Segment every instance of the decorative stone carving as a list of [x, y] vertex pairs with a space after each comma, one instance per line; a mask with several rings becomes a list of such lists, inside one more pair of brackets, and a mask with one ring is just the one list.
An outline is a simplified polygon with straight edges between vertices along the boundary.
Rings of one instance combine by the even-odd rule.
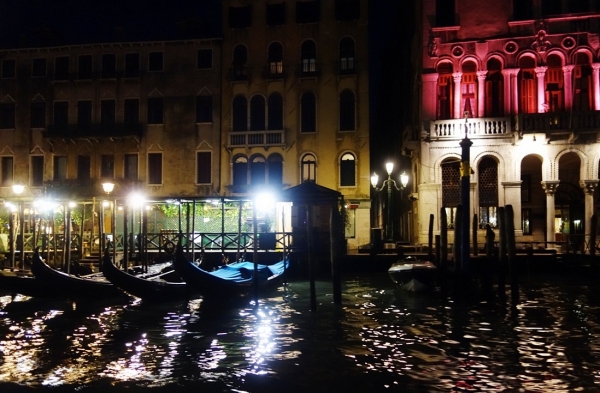
[[539, 53], [543, 53], [547, 51], [551, 46], [551, 42], [547, 39], [547, 34], [545, 30], [541, 29], [536, 33], [536, 35], [535, 39], [531, 46], [531, 48]]
[[428, 53], [430, 57], [438, 57], [439, 54], [438, 47], [436, 40], [433, 36], [430, 36], [429, 40], [428, 49]]
[[464, 50], [462, 46], [460, 45], [455, 45], [451, 50], [452, 55], [457, 58], [460, 57], [464, 54]]
[[561, 46], [565, 49], [569, 50], [576, 46], [576, 41], [573, 37], [569, 36], [566, 36], [561, 42]]
[[513, 54], [517, 52], [518, 48], [518, 44], [514, 41], [509, 41], [505, 43], [504, 48], [505, 53], [509, 54]]
[[545, 190], [546, 194], [555, 194], [560, 182], [559, 180], [549, 180], [547, 181], [542, 181], [541, 184], [543, 189]]
[[580, 185], [586, 194], [593, 195], [598, 186], [599, 182], [598, 180], [580, 180]]

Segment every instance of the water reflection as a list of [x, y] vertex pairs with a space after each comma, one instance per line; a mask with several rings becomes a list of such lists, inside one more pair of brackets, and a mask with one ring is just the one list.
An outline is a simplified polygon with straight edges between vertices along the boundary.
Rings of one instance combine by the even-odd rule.
[[442, 293], [418, 294], [394, 291], [388, 276], [382, 275], [364, 275], [347, 280], [344, 285], [342, 307], [334, 306], [329, 282], [317, 282], [318, 310], [311, 313], [308, 282], [294, 282], [289, 287], [261, 300], [258, 305], [247, 302], [225, 306], [207, 303], [200, 299], [180, 303], [146, 304], [137, 300], [121, 303], [88, 303], [44, 302], [22, 297], [0, 297], [0, 385], [10, 382], [28, 386], [121, 388], [162, 389], [166, 391], [204, 388], [213, 391], [332, 391], [342, 389], [357, 391], [521, 391], [544, 392], [600, 391], [600, 298], [592, 286], [576, 281], [539, 280], [526, 282], [515, 305], [495, 301], [458, 301]]

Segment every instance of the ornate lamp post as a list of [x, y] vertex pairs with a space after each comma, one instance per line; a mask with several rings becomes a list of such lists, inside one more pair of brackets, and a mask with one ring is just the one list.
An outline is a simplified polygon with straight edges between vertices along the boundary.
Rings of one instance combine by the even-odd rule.
[[387, 208], [387, 215], [385, 229], [386, 242], [393, 242], [393, 222], [391, 216], [392, 194], [392, 188], [394, 188], [398, 191], [402, 191], [406, 186], [408, 182], [408, 176], [404, 171], [400, 177], [400, 187], [398, 187], [394, 179], [390, 178], [394, 167], [394, 165], [391, 161], [386, 164], [386, 169], [388, 176], [380, 188], [377, 187], [379, 176], [374, 172], [371, 178], [371, 183], [376, 192], [380, 192], [387, 188], [387, 194], [388, 200], [386, 210]]

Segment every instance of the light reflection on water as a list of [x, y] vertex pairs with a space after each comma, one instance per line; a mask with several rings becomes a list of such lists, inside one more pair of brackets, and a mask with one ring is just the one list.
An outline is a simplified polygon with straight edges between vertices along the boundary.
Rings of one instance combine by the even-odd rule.
[[571, 281], [558, 284], [556, 280], [525, 280], [516, 307], [495, 300], [460, 302], [440, 293], [418, 294], [395, 291], [387, 274], [356, 275], [344, 283], [342, 307], [333, 306], [330, 282], [317, 282], [318, 311], [310, 312], [309, 284], [301, 280], [263, 300], [257, 306], [247, 303], [225, 306], [208, 304], [199, 299], [180, 303], [148, 304], [138, 301], [87, 303], [47, 302], [25, 298], [0, 297], [0, 388], [23, 386], [49, 386], [67, 389], [96, 387], [105, 390], [124, 387], [165, 391], [202, 389], [213, 391], [267, 392], [274, 391], [332, 391], [344, 388], [359, 392], [396, 391], [461, 391], [600, 392], [600, 298], [593, 285]]

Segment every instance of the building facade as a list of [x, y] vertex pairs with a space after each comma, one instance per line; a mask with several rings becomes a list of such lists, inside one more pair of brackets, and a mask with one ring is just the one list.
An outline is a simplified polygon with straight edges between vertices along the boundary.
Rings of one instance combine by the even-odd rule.
[[456, 208], [460, 201], [461, 152], [460, 141], [466, 136], [471, 140], [470, 157], [470, 217], [477, 216], [478, 237], [483, 241], [486, 224], [497, 227], [497, 207], [512, 205], [515, 217], [516, 240], [523, 242], [548, 242], [547, 247], [564, 245], [563, 241], [577, 239], [578, 246], [590, 248], [583, 240], [590, 234], [592, 213], [599, 214], [598, 187], [600, 156], [600, 121], [599, 46], [600, 8], [595, 1], [502, 0], [493, 2], [481, 2], [473, 0], [424, 0], [420, 11], [422, 52], [419, 56], [421, 64], [421, 84], [415, 91], [420, 103], [419, 126], [405, 134], [403, 146], [411, 156], [413, 169], [412, 207], [414, 216], [413, 229], [417, 243], [427, 243], [429, 215], [435, 214], [434, 233], [439, 233], [441, 209], [445, 209], [449, 228], [453, 228]]
[[[313, 182], [341, 193], [346, 201], [348, 215], [346, 233], [350, 249], [370, 242], [369, 149], [369, 101], [367, 0], [326, 1], [267, 1], [231, 0], [223, 1], [222, 124], [224, 138], [221, 171], [224, 180], [222, 193], [235, 195], [246, 193], [266, 185], [278, 189], [286, 188], [305, 182]], [[329, 217], [314, 218], [327, 226]]]
[[1, 52], [0, 99], [0, 199], [14, 199], [12, 184], [20, 183], [26, 187], [23, 197], [54, 196], [87, 198], [102, 194], [102, 179], [115, 180], [115, 195], [124, 196], [131, 191], [140, 191], [150, 198], [251, 196], [258, 189], [273, 188], [277, 191], [309, 181], [341, 192], [347, 202], [346, 234], [350, 248], [369, 242], [370, 215], [369, 182], [369, 104], [367, 0], [327, 1], [222, 1], [222, 33], [198, 39], [187, 28], [185, 38], [178, 39], [77, 43], [6, 48]]

